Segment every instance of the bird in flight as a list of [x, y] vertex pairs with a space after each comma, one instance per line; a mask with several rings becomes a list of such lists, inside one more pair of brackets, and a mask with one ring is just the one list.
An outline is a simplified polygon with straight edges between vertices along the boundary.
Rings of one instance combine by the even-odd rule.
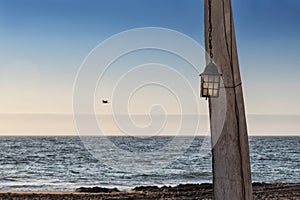
[[108, 100], [102, 100], [103, 105], [104, 104], [108, 104], [109, 103]]

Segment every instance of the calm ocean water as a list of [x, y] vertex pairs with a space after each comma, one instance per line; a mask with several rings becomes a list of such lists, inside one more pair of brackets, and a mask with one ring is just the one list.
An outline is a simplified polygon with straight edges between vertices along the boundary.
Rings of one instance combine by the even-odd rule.
[[[45, 190], [62, 189], [60, 190], [72, 189], [83, 186], [117, 187], [121, 189], [131, 188], [140, 185], [176, 185], [180, 183], [194, 183], [211, 182], [212, 177], [211, 160], [211, 154], [208, 146], [202, 145], [205, 137], [196, 137], [188, 150], [179, 158], [164, 168], [149, 172], [128, 172], [108, 166], [94, 158], [85, 148], [79, 137], [0, 137], [0, 190], [10, 189], [15, 190]], [[250, 137], [252, 176], [253, 181], [258, 182], [300, 182], [300, 137]], [[129, 137], [111, 137], [110, 140], [117, 146], [127, 151], [146, 151], [157, 150], [163, 145], [171, 141], [173, 137], [153, 137], [150, 139], [136, 139]], [[109, 145], [106, 150], [110, 151]], [[144, 163], [140, 163], [142, 167]]]

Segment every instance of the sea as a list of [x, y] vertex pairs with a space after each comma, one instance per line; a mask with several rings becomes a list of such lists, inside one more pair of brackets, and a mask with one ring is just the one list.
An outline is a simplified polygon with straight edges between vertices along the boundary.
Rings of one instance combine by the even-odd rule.
[[[150, 158], [144, 159], [132, 164], [140, 169], [134, 168], [131, 171], [121, 165], [127, 162], [133, 162], [130, 158], [126, 159], [123, 154], [112, 156], [111, 159], [122, 160], [119, 166], [113, 166], [111, 162], [104, 161], [98, 158], [86, 147], [81, 137], [72, 136], [60, 136], [56, 137], [50, 136], [45, 137], [37, 136], [0, 136], [0, 190], [71, 190], [81, 187], [92, 187], [96, 186], [109, 188], [116, 187], [121, 190], [143, 185], [155, 185], [159, 186], [166, 185], [175, 185], [189, 183], [208, 183], [212, 182], [212, 176], [211, 157], [209, 137], [201, 136], [196, 136], [184, 151], [174, 159], [163, 166], [157, 165], [156, 158]], [[252, 177], [253, 182], [300, 182], [300, 136], [249, 136]], [[105, 138], [112, 142], [105, 146], [102, 143], [103, 152], [112, 152], [112, 148], [117, 148], [131, 153], [126, 155], [132, 156], [143, 155], [137, 153], [144, 152], [152, 152], [159, 151], [165, 145], [170, 144], [174, 138], [170, 136], [145, 138], [123, 137], [114, 136]], [[147, 170], [142, 170], [144, 166], [148, 166]], [[148, 170], [153, 162], [153, 169]]]

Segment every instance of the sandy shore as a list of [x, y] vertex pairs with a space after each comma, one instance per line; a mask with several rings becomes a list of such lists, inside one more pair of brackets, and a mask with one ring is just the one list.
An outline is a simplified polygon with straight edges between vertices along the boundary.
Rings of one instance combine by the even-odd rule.
[[[188, 184], [186, 185], [181, 185], [174, 187], [167, 187], [165, 186], [160, 188], [155, 186], [139, 187], [126, 191], [119, 191], [116, 189], [98, 188], [100, 187], [88, 188], [79, 188], [73, 191], [4, 191], [0, 191], [0, 200], [18, 200], [16, 199], [36, 200], [40, 199], [47, 200], [83, 200], [87, 199], [91, 200], [102, 199], [112, 200], [121, 199], [176, 199], [212, 199], [212, 184]], [[264, 199], [273, 200], [277, 199], [284, 200], [300, 200], [300, 183], [275, 183], [271, 184], [261, 183], [253, 183], [254, 199]]]

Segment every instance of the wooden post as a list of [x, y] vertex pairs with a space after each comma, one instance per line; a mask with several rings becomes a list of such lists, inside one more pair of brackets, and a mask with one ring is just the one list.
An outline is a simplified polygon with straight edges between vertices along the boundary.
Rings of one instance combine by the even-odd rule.
[[[248, 140], [242, 87], [237, 52], [232, 11], [231, 0], [211, 0], [211, 14], [212, 36], [212, 44], [213, 60], [218, 67], [219, 72], [222, 74], [226, 97], [226, 109], [220, 109], [220, 101], [211, 99], [209, 101], [211, 124], [213, 164], [213, 178], [214, 200], [253, 200]], [[205, 0], [205, 46], [208, 53], [209, 51], [209, 0]], [[219, 122], [220, 116], [222, 113], [226, 116], [224, 125], [219, 132], [215, 127]], [[207, 55], [207, 60], [210, 58]]]

